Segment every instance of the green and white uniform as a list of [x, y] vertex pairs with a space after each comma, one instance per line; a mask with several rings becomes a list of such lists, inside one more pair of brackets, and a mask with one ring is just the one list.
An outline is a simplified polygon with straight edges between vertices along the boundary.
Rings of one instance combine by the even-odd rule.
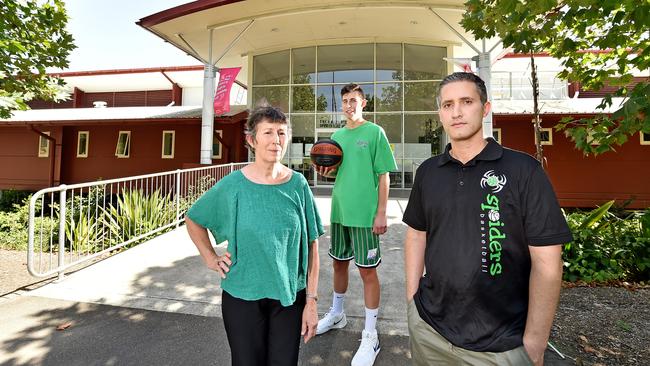
[[332, 196], [331, 220], [332, 226], [332, 244], [329, 255], [338, 260], [348, 260], [354, 258], [357, 265], [367, 267], [372, 267], [377, 265], [381, 259], [378, 236], [372, 233], [372, 228], [378, 205], [378, 189], [379, 175], [397, 170], [397, 166], [384, 130], [379, 126], [371, 122], [366, 122], [354, 129], [342, 128], [332, 135], [332, 139], [341, 145], [343, 152], [343, 160], [338, 169]]

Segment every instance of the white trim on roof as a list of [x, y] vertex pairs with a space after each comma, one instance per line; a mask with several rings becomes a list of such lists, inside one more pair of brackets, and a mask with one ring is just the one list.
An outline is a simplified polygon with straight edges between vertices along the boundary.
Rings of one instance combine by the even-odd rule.
[[[200, 106], [170, 106], [166, 107], [119, 107], [97, 108], [78, 108], [56, 109], [39, 109], [23, 111], [15, 111], [10, 119], [0, 119], [0, 124], [8, 122], [55, 122], [59, 121], [120, 120], [149, 119], [167, 119], [200, 118], [202, 109]], [[246, 110], [246, 106], [240, 105], [231, 106], [231, 111], [222, 116], [232, 116]]]
[[[596, 108], [602, 100], [601, 98], [572, 98], [574, 99], [552, 100], [543, 100], [539, 101], [540, 111], [541, 114], [581, 114], [604, 113], [612, 113], [621, 108], [624, 98], [612, 98], [613, 102], [611, 107], [604, 110], [600, 110]], [[494, 100], [492, 102], [493, 114], [533, 114], [533, 100]]]

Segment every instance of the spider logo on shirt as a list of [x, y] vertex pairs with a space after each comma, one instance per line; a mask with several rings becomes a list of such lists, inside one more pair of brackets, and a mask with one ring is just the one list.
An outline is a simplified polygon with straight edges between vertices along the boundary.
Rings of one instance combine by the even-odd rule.
[[498, 176], [494, 174], [494, 170], [490, 170], [485, 173], [481, 179], [480, 184], [481, 188], [487, 188], [487, 187], [491, 188], [493, 193], [496, 193], [501, 191], [505, 185], [507, 181], [506, 175], [500, 175]]

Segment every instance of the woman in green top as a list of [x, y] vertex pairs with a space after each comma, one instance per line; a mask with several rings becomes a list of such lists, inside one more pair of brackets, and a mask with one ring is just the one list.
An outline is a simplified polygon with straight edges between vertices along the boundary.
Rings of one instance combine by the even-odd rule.
[[[187, 212], [186, 221], [188, 232], [207, 266], [221, 275], [223, 319], [231, 351], [232, 365], [297, 365], [301, 334], [306, 344], [314, 335], [318, 321], [316, 305], [319, 263], [317, 238], [324, 232], [311, 191], [304, 177], [280, 163], [290, 140], [290, 129], [285, 116], [280, 110], [270, 107], [261, 107], [252, 112], [247, 122], [246, 142], [255, 155], [253, 163], [226, 176], [200, 198]], [[225, 255], [217, 255], [210, 242], [207, 231], [212, 233], [217, 242], [229, 241]]]

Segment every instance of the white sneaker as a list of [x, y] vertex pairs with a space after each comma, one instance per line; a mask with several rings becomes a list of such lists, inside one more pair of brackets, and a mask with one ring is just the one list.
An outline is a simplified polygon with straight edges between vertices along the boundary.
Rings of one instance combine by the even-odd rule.
[[362, 337], [360, 346], [358, 350], [354, 356], [351, 362], [351, 366], [372, 366], [380, 349], [380, 345], [377, 334], [376, 330], [371, 332], [364, 330], [362, 332]]
[[337, 314], [333, 314], [331, 311], [332, 309], [330, 308], [330, 312], [326, 313], [323, 318], [319, 321], [317, 326], [316, 335], [322, 334], [332, 329], [340, 329], [346, 326], [347, 322], [346, 316], [344, 312]]

